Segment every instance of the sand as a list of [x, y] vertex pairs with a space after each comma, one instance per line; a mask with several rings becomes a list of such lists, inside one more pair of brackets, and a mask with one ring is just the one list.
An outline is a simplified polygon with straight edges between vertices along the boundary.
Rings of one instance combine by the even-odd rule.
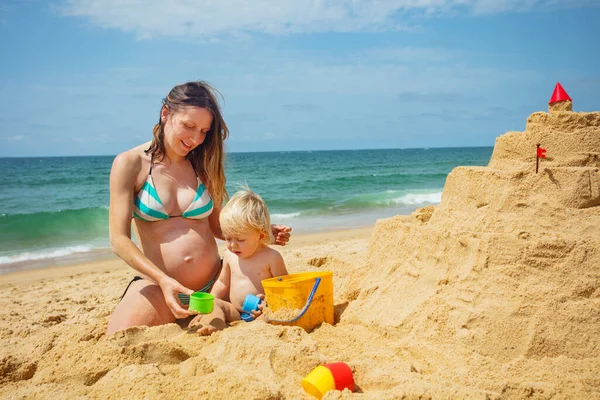
[[[175, 324], [134, 328], [104, 337], [107, 321], [133, 271], [115, 258], [81, 265], [23, 272], [0, 277], [0, 343], [0, 396], [4, 398], [175, 398], [188, 395], [196, 398], [293, 399], [309, 398], [302, 390], [299, 381], [320, 363], [343, 361], [352, 366], [357, 386], [355, 393], [331, 391], [325, 399], [359, 398], [378, 399], [420, 398], [495, 399], [600, 399], [600, 113], [576, 113], [556, 106], [550, 113], [534, 113], [528, 118], [526, 130], [498, 136], [489, 166], [456, 168], [447, 178], [440, 205], [418, 210], [411, 215], [382, 219], [369, 229], [294, 236], [291, 245], [280, 249], [290, 272], [334, 271], [336, 325], [324, 324], [309, 333], [298, 327], [270, 325], [262, 321], [239, 323], [205, 338]], [[547, 149], [548, 158], [541, 160], [539, 173], [535, 173], [536, 143]]]

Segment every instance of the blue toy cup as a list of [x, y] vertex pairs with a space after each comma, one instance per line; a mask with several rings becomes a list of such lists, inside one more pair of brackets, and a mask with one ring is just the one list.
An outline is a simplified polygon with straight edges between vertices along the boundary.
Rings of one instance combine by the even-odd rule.
[[242, 311], [247, 313], [251, 313], [251, 311], [256, 311], [260, 308], [258, 307], [262, 300], [257, 296], [250, 294], [245, 298], [243, 305], [242, 306]]

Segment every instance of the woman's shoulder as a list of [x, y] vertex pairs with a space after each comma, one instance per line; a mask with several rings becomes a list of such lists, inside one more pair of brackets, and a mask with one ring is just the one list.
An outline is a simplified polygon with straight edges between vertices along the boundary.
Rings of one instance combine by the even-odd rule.
[[112, 166], [113, 171], [121, 171], [130, 174], [138, 174], [142, 170], [144, 166], [148, 166], [150, 162], [150, 156], [144, 152], [149, 147], [149, 143], [146, 143], [123, 152], [117, 155], [114, 160]]

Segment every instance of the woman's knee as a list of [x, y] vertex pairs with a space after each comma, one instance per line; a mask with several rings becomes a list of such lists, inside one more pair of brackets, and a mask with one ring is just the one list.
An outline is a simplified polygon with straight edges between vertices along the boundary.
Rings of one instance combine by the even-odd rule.
[[156, 284], [146, 281], [136, 281], [129, 289], [117, 306], [110, 319], [107, 329], [107, 335], [120, 330], [135, 326], [154, 326], [168, 323], [175, 322], [175, 318], [166, 304], [161, 289]]

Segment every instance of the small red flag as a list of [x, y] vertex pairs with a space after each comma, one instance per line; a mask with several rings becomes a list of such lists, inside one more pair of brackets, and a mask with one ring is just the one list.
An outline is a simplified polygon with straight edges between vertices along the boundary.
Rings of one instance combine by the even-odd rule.
[[564, 89], [560, 84], [561, 83], [557, 83], [549, 103], [550, 104], [561, 101], [572, 100], [565, 90]]
[[537, 149], [537, 157], [542, 158], [546, 158], [546, 149], [539, 147]]

